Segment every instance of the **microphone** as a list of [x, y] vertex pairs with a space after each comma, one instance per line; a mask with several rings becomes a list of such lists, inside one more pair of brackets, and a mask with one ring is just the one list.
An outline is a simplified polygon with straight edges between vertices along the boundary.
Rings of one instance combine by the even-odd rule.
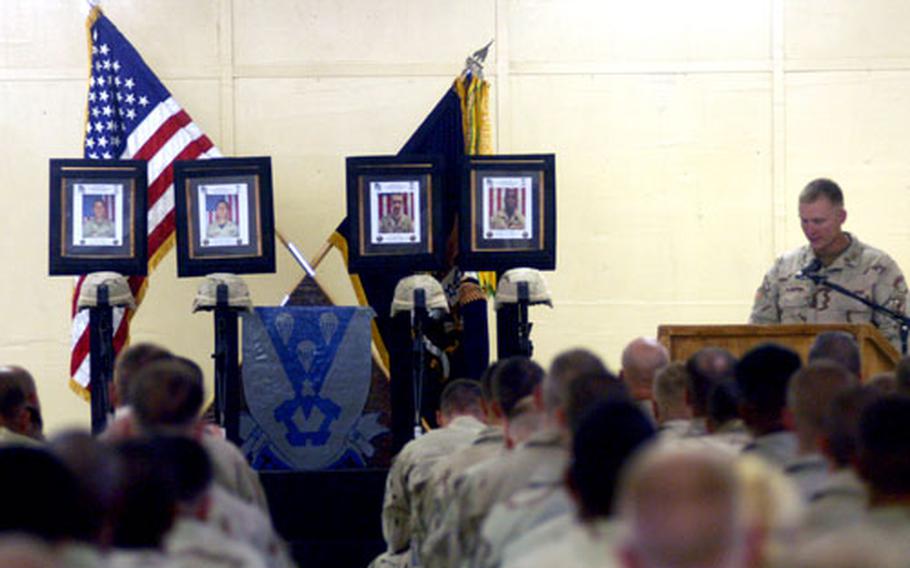
[[814, 258], [808, 265], [804, 267], [797, 273], [796, 277], [802, 279], [808, 278], [818, 272], [822, 267], [822, 262], [818, 258]]

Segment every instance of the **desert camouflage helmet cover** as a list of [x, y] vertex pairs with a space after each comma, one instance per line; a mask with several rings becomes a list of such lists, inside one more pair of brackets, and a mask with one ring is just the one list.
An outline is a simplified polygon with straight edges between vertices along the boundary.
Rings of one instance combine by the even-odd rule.
[[249, 290], [244, 280], [235, 274], [225, 273], [214, 273], [208, 275], [199, 287], [196, 296], [193, 301], [193, 312], [215, 308], [217, 303], [217, 286], [225, 283], [228, 287], [228, 305], [235, 308], [252, 309], [252, 302]]
[[423, 289], [426, 297], [426, 306], [428, 310], [438, 309], [448, 312], [449, 308], [445, 293], [440, 283], [430, 275], [413, 275], [400, 280], [396, 286], [391, 307], [391, 317], [402, 311], [411, 311], [414, 305], [413, 298], [415, 289]]
[[135, 309], [135, 301], [125, 276], [115, 272], [95, 272], [87, 275], [82, 285], [77, 302], [78, 309], [94, 307], [98, 306], [97, 295], [99, 286], [103, 284], [108, 286], [108, 304], [112, 306], [126, 306]]
[[518, 303], [518, 283], [523, 282], [528, 282], [529, 301], [530, 305], [545, 304], [552, 307], [551, 295], [544, 278], [539, 270], [528, 268], [514, 268], [503, 274], [498, 283], [495, 298], [495, 308], [499, 309], [503, 304]]

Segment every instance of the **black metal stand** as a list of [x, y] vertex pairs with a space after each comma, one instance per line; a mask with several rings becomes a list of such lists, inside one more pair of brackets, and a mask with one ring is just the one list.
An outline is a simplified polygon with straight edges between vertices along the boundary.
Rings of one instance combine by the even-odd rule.
[[518, 341], [519, 355], [531, 358], [533, 353], [533, 344], [530, 338], [532, 323], [529, 321], [528, 310], [530, 299], [528, 284], [527, 282], [520, 282], [517, 284], [518, 306]]
[[529, 320], [528, 309], [530, 304], [529, 295], [529, 290], [527, 282], [517, 282], [517, 303], [502, 303], [496, 311], [497, 341], [497, 356], [500, 360], [514, 356], [532, 357], [533, 352], [533, 344], [530, 338], [532, 325]]
[[899, 330], [901, 345], [901, 351], [902, 355], [908, 355], [908, 335], [910, 335], [910, 318], [891, 309], [867, 299], [840, 285], [830, 282], [826, 276], [811, 272], [806, 272], [797, 277], [808, 279], [818, 285], [823, 285], [831, 289], [855, 300], [865, 305], [875, 311], [882, 313], [896, 322], [899, 326]]
[[414, 290], [412, 320], [412, 383], [414, 406], [414, 435], [415, 439], [423, 434], [423, 428], [421, 422], [421, 415], [424, 387], [426, 356], [426, 349], [424, 342], [427, 313], [425, 291], [419, 288]]
[[109, 303], [108, 289], [106, 285], [100, 285], [97, 290], [97, 306], [89, 308], [90, 372], [91, 412], [91, 430], [93, 435], [97, 435], [104, 431], [107, 425], [108, 417], [112, 410], [109, 397], [109, 385], [112, 379], [114, 358], [113, 343], [112, 308]]
[[215, 375], [214, 379], [215, 391], [214, 411], [217, 423], [225, 429], [227, 439], [235, 443], [240, 443], [239, 421], [242, 399], [239, 360], [238, 310], [228, 305], [228, 287], [224, 283], [217, 286], [217, 302], [214, 313], [215, 349], [213, 356], [215, 363]]

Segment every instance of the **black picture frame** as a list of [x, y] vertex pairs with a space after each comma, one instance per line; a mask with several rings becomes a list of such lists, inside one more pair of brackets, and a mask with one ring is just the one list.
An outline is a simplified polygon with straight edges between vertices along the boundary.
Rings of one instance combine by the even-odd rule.
[[178, 263], [178, 277], [202, 276], [217, 272], [240, 273], [275, 273], [275, 253], [271, 161], [269, 157], [245, 157], [241, 158], [220, 158], [208, 160], [176, 161], [174, 165], [174, 177]]
[[351, 273], [375, 270], [426, 271], [439, 269], [443, 266], [444, 244], [442, 233], [442, 156], [374, 156], [348, 157], [346, 161], [347, 187], [347, 210], [349, 222], [348, 247], [348, 268]]
[[145, 275], [147, 271], [147, 219], [146, 215], [147, 165], [144, 160], [50, 159], [49, 164], [49, 275], [81, 275], [99, 271], [112, 271], [127, 275]]
[[459, 224], [459, 267], [464, 270], [489, 271], [501, 271], [519, 267], [553, 270], [556, 266], [556, 222], [555, 155], [551, 154], [523, 155], [469, 156], [463, 159], [461, 173], [462, 191]]

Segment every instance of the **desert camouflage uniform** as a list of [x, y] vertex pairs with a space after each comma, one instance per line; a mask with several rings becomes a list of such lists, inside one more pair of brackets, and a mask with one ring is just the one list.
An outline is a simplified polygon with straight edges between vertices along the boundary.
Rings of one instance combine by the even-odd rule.
[[83, 237], [88, 238], [115, 238], [115, 225], [110, 219], [96, 220], [94, 217], [83, 223], [82, 230]]
[[519, 230], [525, 228], [525, 218], [522, 213], [517, 210], [516, 209], [510, 217], [504, 209], [499, 209], [491, 218], [490, 225], [492, 229], [499, 230]]
[[384, 216], [380, 222], [380, 233], [410, 233], [414, 232], [414, 225], [412, 220], [408, 215], [402, 214], [397, 221], [390, 215]]
[[831, 472], [823, 485], [810, 497], [804, 524], [806, 532], [813, 534], [819, 534], [827, 532], [856, 523], [863, 519], [866, 511], [868, 496], [868, 490], [850, 466]]
[[195, 519], [179, 518], [165, 538], [165, 550], [174, 563], [184, 568], [266, 568], [265, 560], [250, 546], [242, 542], [230, 539], [222, 533]]
[[555, 518], [570, 515], [574, 509], [574, 504], [564, 484], [566, 463], [559, 460], [540, 464], [525, 487], [506, 499], [495, 504], [482, 525], [472, 565], [477, 568], [496, 568], [501, 566], [505, 548], [531, 530]]
[[729, 454], [735, 455], [741, 453], [744, 447], [750, 443], [752, 438], [742, 420], [737, 418], [726, 422], [714, 432], [709, 434], [697, 437], [697, 439], [714, 448]]
[[[409, 549], [416, 551], [425, 535], [422, 531], [422, 525], [417, 520], [423, 492], [427, 490], [427, 484], [432, 467], [439, 459], [469, 445], [484, 428], [484, 424], [472, 416], [458, 416], [447, 427], [433, 430], [407, 444], [396, 457], [387, 478], [382, 515], [383, 536], [387, 544], [387, 552], [383, 556], [398, 555]], [[377, 566], [389, 560], [379, 557], [372, 565]]]
[[482, 462], [464, 472], [455, 482], [456, 494], [439, 529], [434, 535], [433, 541], [427, 543], [429, 565], [454, 567], [469, 563], [476, 551], [481, 525], [494, 504], [508, 498], [526, 485], [541, 464], [547, 464], [553, 467], [564, 468], [568, 461], [568, 452], [566, 448], [563, 433], [554, 429], [545, 429], [536, 433], [501, 459]]
[[[811, 280], [799, 279], [795, 276], [803, 268], [812, 263], [815, 257], [808, 244], [778, 258], [773, 267], [769, 270], [757, 291], [749, 323], [760, 324], [787, 323], [873, 323], [896, 348], [900, 349], [899, 326], [889, 318], [873, 311], [868, 307], [825, 286], [816, 286]], [[864, 244], [848, 233], [851, 242], [847, 249], [828, 266], [821, 269], [819, 274], [844, 287], [899, 313], [906, 313], [907, 286], [900, 268], [886, 253]]]
[[784, 466], [784, 472], [795, 484], [799, 489], [801, 495], [806, 503], [823, 487], [828, 477], [828, 463], [822, 455], [816, 452], [811, 454], [799, 455]]
[[520, 535], [503, 548], [501, 566], [509, 566], [528, 554], [533, 555], [566, 539], [567, 535], [574, 530], [579, 523], [575, 511], [557, 516], [539, 525]]
[[692, 421], [684, 419], [669, 420], [659, 424], [658, 429], [658, 438], [664, 442], [692, 437]]
[[742, 449], [742, 454], [748, 454], [762, 458], [767, 463], [781, 469], [789, 462], [796, 457], [798, 446], [798, 442], [795, 435], [791, 432], [787, 431], [781, 431], [756, 437]]
[[250, 545], [265, 561], [269, 568], [291, 568], [295, 566], [288, 550], [287, 544], [277, 535], [268, 516], [260, 508], [237, 497], [215, 483], [210, 491], [211, 499], [211, 507], [205, 522], [211, 527], [219, 531], [229, 539]]
[[618, 568], [625, 565], [617, 554], [617, 543], [620, 537], [620, 524], [616, 521], [605, 519], [589, 523], [575, 523], [558, 541], [549, 543], [546, 547], [537, 547], [522, 555], [503, 564], [503, 568]]
[[[426, 535], [430, 535], [438, 530], [455, 494], [455, 483], [462, 473], [478, 463], [501, 456], [506, 452], [504, 432], [501, 426], [488, 426], [478, 434], [471, 445], [441, 459], [433, 465], [426, 491], [423, 495], [423, 502], [420, 507], [420, 517], [426, 529]], [[420, 550], [422, 560], [427, 552]]]

